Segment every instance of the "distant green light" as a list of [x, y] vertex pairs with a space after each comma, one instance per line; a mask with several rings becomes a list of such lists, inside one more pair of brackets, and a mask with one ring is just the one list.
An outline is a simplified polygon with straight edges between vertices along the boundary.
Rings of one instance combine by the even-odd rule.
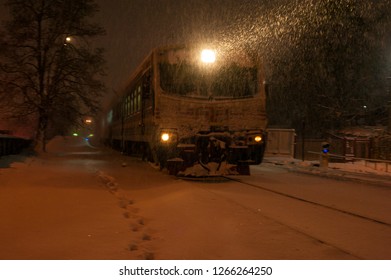
[[88, 137], [93, 137], [95, 135], [93, 134], [89, 134]]
[[73, 136], [78, 136], [78, 133], [73, 133]]

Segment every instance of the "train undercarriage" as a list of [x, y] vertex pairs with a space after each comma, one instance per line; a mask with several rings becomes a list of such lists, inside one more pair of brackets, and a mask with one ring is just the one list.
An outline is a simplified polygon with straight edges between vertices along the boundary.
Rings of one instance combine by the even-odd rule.
[[250, 175], [249, 165], [261, 164], [263, 158], [264, 150], [264, 141], [265, 135], [259, 131], [255, 135], [262, 135], [262, 141], [256, 142], [252, 136], [242, 137], [235, 137], [231, 134], [222, 132], [201, 132], [190, 138], [184, 139], [178, 144], [161, 143], [157, 148], [156, 156], [159, 162], [160, 168], [167, 168], [170, 174], [179, 176], [192, 177], [200, 177], [230, 175]]
[[[250, 165], [256, 165], [262, 162], [265, 146], [265, 134], [261, 131], [252, 132], [234, 136], [227, 132], [209, 132], [201, 132], [192, 137], [186, 138], [174, 143], [160, 141], [156, 144], [152, 143], [114, 140], [111, 144], [111, 146], [126, 155], [137, 156], [143, 160], [151, 162], [159, 166], [161, 170], [167, 169], [169, 174], [184, 177], [205, 177], [229, 175], [250, 175]], [[258, 142], [254, 139], [260, 135], [262, 140]]]

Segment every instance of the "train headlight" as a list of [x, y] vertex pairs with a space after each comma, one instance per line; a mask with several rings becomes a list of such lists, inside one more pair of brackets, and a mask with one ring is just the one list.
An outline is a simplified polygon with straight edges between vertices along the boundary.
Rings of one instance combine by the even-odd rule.
[[259, 143], [260, 142], [262, 141], [262, 136], [258, 135], [254, 137], [255, 142]]
[[177, 142], [178, 138], [177, 132], [175, 130], [171, 129], [163, 129], [165, 130], [161, 130], [158, 137], [160, 137], [156, 140], [160, 141], [161, 144], [173, 144]]
[[201, 61], [205, 63], [214, 63], [216, 60], [216, 54], [214, 50], [208, 49], [203, 49], [201, 53]]
[[162, 142], [168, 142], [170, 140], [170, 136], [169, 133], [163, 133], [162, 132], [161, 137]]

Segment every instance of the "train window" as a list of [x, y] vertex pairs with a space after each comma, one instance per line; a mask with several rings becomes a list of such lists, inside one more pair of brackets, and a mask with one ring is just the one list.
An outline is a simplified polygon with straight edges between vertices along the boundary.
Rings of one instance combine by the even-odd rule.
[[183, 96], [202, 98], [242, 98], [251, 97], [257, 94], [258, 90], [258, 75], [256, 67], [245, 67], [234, 64], [222, 66], [214, 71], [209, 71], [205, 73], [204, 69], [186, 63], [178, 64], [161, 63], [159, 68], [161, 75], [160, 85], [162, 89], [168, 93], [177, 94]]
[[175, 93], [184, 96], [197, 93], [198, 86], [197, 85], [200, 80], [199, 73], [196, 69], [189, 64], [184, 63], [180, 64], [175, 64], [161, 63], [160, 66], [161, 86], [164, 91], [171, 93]]
[[229, 96], [235, 98], [242, 98], [254, 96], [257, 92], [258, 88], [258, 83], [257, 78], [258, 76], [256, 68], [240, 67], [235, 64], [233, 64], [228, 67], [223, 68], [220, 70], [213, 83], [212, 86], [213, 95], [219, 97]]
[[134, 112], [134, 104], [133, 95], [135, 94], [131, 93], [130, 94], [130, 114], [133, 114]]
[[134, 95], [135, 101], [135, 113], [139, 112], [138, 111], [138, 105], [139, 107], [138, 102], [138, 97], [137, 88], [135, 91], [135, 97]]
[[134, 114], [136, 110], [135, 111], [136, 106], [135, 101], [135, 96], [136, 94], [133, 90], [132, 95], [132, 114]]
[[127, 109], [126, 106], [126, 96], [125, 96], [122, 101], [121, 107], [122, 107], [123, 116], [126, 116], [126, 112], [127, 114], [126, 109]]
[[122, 105], [123, 116], [125, 117], [127, 114], [127, 106], [126, 106], [127, 104], [127, 100], [126, 96], [123, 100]]
[[141, 111], [141, 86], [138, 86], [137, 99], [138, 109], [137, 107], [138, 111]]

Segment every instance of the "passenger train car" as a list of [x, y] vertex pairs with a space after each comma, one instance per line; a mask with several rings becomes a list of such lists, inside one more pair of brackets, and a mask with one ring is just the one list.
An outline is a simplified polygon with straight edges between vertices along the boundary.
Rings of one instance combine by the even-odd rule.
[[174, 46], [154, 49], [144, 60], [132, 76], [121, 94], [114, 99], [103, 120], [104, 136], [106, 143], [126, 154], [137, 154], [169, 170], [171, 174], [186, 174], [186, 170], [203, 170], [202, 176], [223, 173], [249, 174], [249, 165], [262, 163], [266, 141], [265, 84], [262, 68], [254, 64], [242, 54], [234, 54], [220, 50], [203, 49], [196, 47]]

